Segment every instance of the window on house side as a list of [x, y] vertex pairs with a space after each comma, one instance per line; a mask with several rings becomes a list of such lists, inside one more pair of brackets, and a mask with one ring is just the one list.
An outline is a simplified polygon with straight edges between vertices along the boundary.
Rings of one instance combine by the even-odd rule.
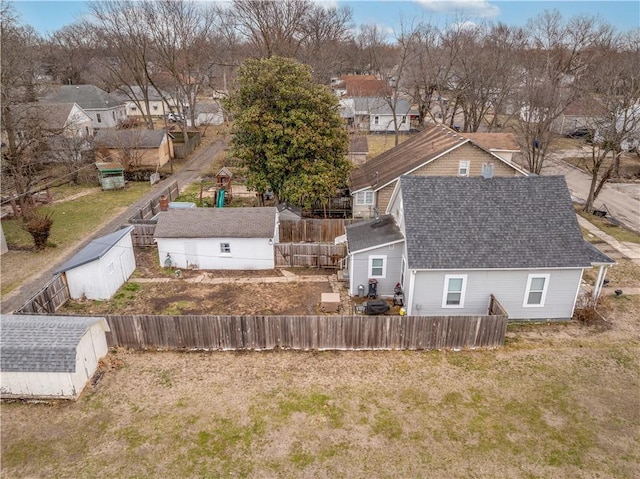
[[97, 122], [97, 123], [101, 123], [101, 114], [99, 113], [96, 114]]
[[376, 116], [374, 118], [374, 124], [377, 125], [379, 124], [379, 118], [380, 117]]
[[523, 307], [542, 307], [544, 306], [549, 279], [549, 274], [531, 274], [528, 278], [524, 300]]
[[372, 191], [365, 191], [361, 192], [356, 193], [356, 205], [373, 205], [374, 203], [374, 192]]
[[386, 278], [386, 256], [369, 256], [369, 278]]
[[445, 283], [442, 305], [443, 308], [463, 308], [466, 288], [467, 275], [445, 275]]
[[229, 254], [231, 253], [230, 244], [231, 243], [220, 243], [220, 252]]
[[461, 176], [469, 176], [469, 170], [470, 162], [466, 160], [464, 160], [459, 162], [459, 170], [458, 175]]

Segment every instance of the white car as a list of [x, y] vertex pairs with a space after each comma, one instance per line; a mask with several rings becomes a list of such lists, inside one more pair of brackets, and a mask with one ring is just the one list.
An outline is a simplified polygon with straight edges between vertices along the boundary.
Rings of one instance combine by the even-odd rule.
[[176, 113], [170, 113], [166, 115], [166, 120], [170, 122], [182, 122], [184, 121], [184, 117], [182, 114]]

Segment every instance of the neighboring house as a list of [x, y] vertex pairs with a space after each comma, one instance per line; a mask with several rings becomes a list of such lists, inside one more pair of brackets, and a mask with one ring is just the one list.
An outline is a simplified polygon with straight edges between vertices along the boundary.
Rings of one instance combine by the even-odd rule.
[[274, 244], [278, 242], [278, 215], [276, 207], [258, 207], [254, 208], [204, 208], [162, 211], [159, 214], [154, 236], [158, 247], [160, 265], [183, 268], [222, 270], [247, 270], [270, 269], [275, 268]]
[[[395, 132], [394, 114], [387, 98], [383, 97], [353, 97], [340, 99], [340, 111], [341, 117], [345, 119], [346, 123], [360, 131], [365, 131], [375, 133], [390, 133]], [[417, 117], [417, 113], [412, 111], [409, 103], [406, 99], [400, 98], [396, 100], [395, 111], [395, 116], [399, 132], [408, 132], [411, 128], [411, 120], [415, 117]]]
[[366, 162], [369, 151], [368, 142], [367, 136], [362, 135], [358, 135], [350, 138], [349, 149], [347, 156], [349, 160], [353, 165], [358, 166]]
[[403, 176], [397, 184], [384, 217], [347, 226], [350, 293], [355, 295], [358, 285], [371, 277], [377, 279], [379, 295], [393, 296], [393, 284], [402, 284], [407, 315], [450, 315], [461, 316], [486, 314], [492, 294], [513, 319], [559, 320], [572, 318], [584, 271], [596, 266], [600, 268], [594, 290], [599, 292], [607, 270], [614, 262], [583, 239], [565, 180], [561, 176], [492, 178], [424, 177]]
[[512, 133], [464, 133], [464, 136], [476, 144], [498, 156], [507, 162], [512, 163], [514, 162], [514, 156], [518, 157], [521, 153], [521, 150], [515, 135]]
[[219, 104], [217, 103], [208, 103], [198, 102], [195, 107], [195, 116], [196, 126], [205, 125], [221, 125], [224, 121], [224, 116]]
[[148, 167], [158, 168], [166, 164], [174, 156], [173, 145], [168, 133], [163, 130], [128, 129], [124, 130], [99, 131], [95, 138], [96, 159], [100, 161], [109, 162], [119, 161], [125, 168]]
[[51, 103], [76, 103], [92, 120], [94, 129], [97, 130], [105, 128], [115, 128], [120, 122], [126, 118], [125, 103], [116, 97], [93, 85], [64, 85], [57, 87], [56, 91], [42, 99], [42, 102]]
[[97, 370], [100, 359], [107, 355], [108, 349], [105, 332], [109, 331], [106, 319], [98, 317], [82, 317], [11, 315], [0, 315], [0, 325], [2, 332], [0, 343], [0, 394], [2, 398], [43, 399], [76, 399]]
[[[126, 115], [130, 117], [141, 117], [147, 115], [147, 101], [145, 101], [145, 93], [142, 87], [135, 85], [122, 85], [111, 94], [124, 103], [126, 107]], [[148, 101], [150, 116], [162, 117], [171, 112], [177, 111], [175, 99], [168, 93], [157, 89], [151, 85], [147, 87], [146, 96]]]
[[94, 130], [91, 117], [75, 103], [25, 103], [11, 105], [12, 122], [18, 136], [25, 137], [31, 134], [46, 137], [60, 137], [74, 139], [81, 139], [93, 137]]
[[553, 123], [552, 130], [556, 133], [563, 135], [570, 135], [579, 130], [593, 128], [594, 123], [598, 123], [607, 116], [607, 110], [596, 99], [584, 97], [569, 104]]
[[345, 75], [337, 79], [332, 80], [331, 88], [338, 97], [383, 97], [391, 94], [391, 88], [386, 82], [373, 75]]
[[54, 274], [64, 274], [70, 293], [71, 298], [77, 299], [106, 300], [110, 299], [120, 287], [131, 276], [136, 266], [131, 233], [135, 227], [128, 226], [113, 233], [91, 241], [75, 255], [56, 270]]
[[508, 161], [480, 145], [466, 136], [442, 125], [431, 125], [420, 133], [391, 149], [368, 161], [351, 173], [350, 188], [353, 199], [353, 218], [370, 218], [385, 211], [398, 179], [401, 175], [424, 176], [478, 176], [482, 174], [500, 176], [526, 176], [527, 172], [517, 165]]
[[303, 214], [302, 207], [289, 205], [286, 201], [276, 205], [280, 220], [300, 220]]

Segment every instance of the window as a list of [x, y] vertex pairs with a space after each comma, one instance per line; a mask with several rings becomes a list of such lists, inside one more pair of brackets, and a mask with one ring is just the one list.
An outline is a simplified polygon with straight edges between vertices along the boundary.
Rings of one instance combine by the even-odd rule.
[[137, 110], [137, 109], [136, 105], [130, 105], [130, 109], [133, 111]]
[[386, 278], [386, 256], [369, 256], [369, 278]]
[[528, 276], [528, 279], [524, 298], [523, 307], [543, 307], [544, 305], [549, 279], [549, 274], [532, 274]]
[[112, 261], [108, 263], [107, 268], [107, 274], [109, 275], [113, 275], [115, 271], [115, 269], [113, 261]]
[[356, 205], [373, 205], [374, 203], [374, 192], [372, 191], [361, 191], [363, 192], [358, 192], [356, 195]]
[[444, 290], [442, 305], [443, 308], [463, 308], [464, 304], [466, 285], [467, 275], [445, 275]]
[[154, 111], [157, 111], [159, 108], [157, 104], [153, 104], [152, 108], [153, 108]]
[[101, 114], [99, 113], [97, 113], [96, 115], [97, 121], [97, 123], [101, 123], [102, 122], [101, 118]]
[[469, 176], [469, 170], [470, 162], [465, 160], [459, 162], [459, 170], [458, 175], [461, 176]]
[[377, 125], [379, 124], [379, 116], [375, 116], [374, 119], [374, 124]]
[[402, 119], [401, 124], [405, 124], [406, 122], [406, 116], [403, 116]]
[[231, 253], [230, 244], [231, 243], [220, 243], [220, 252], [224, 254], [229, 254]]

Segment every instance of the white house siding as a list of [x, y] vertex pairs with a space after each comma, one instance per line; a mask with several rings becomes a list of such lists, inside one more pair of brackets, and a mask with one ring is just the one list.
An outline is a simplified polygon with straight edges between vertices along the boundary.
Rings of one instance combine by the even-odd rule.
[[75, 103], [70, 112], [68, 121], [66, 127], [65, 135], [72, 137], [82, 137], [93, 136], [94, 132], [93, 122], [91, 117]]
[[[84, 111], [92, 118], [94, 129], [115, 128], [120, 120], [126, 119], [126, 114], [125, 105], [115, 108], [95, 110], [89, 109]], [[98, 122], [98, 113], [100, 116], [100, 122]]]
[[65, 272], [69, 288], [71, 298], [78, 299], [85, 297], [94, 300], [109, 300], [118, 289], [132, 274], [136, 266], [131, 235], [127, 234], [102, 257], [96, 260], [69, 270]]
[[[171, 255], [173, 267], [184, 268], [195, 267], [199, 269], [246, 270], [273, 269], [275, 265], [273, 244], [269, 243], [270, 238], [157, 238], [157, 242], [160, 264], [164, 266], [167, 253]], [[231, 253], [222, 253], [220, 243], [229, 243]], [[278, 242], [275, 237], [272, 242]]]
[[[393, 115], [378, 114], [380, 115], [370, 114], [369, 131], [374, 132], [393, 132], [395, 131]], [[402, 123], [403, 115], [398, 114], [397, 117], [398, 127], [398, 131], [403, 132], [408, 132], [410, 129], [410, 119], [408, 115], [403, 116], [407, 119]], [[378, 121], [376, 125], [375, 118], [378, 117]]]
[[[370, 188], [365, 191], [373, 192], [374, 198], [374, 203], [366, 205], [360, 205], [356, 204], [357, 193], [352, 193], [352, 214], [353, 218], [370, 218], [374, 217], [375, 211], [375, 201], [376, 193]], [[385, 212], [380, 212], [381, 214]]]
[[[458, 270], [442, 271], [417, 271], [413, 280], [413, 291], [407, 296], [410, 302], [408, 314], [417, 315], [467, 315], [486, 314], [491, 293], [507, 311], [510, 320], [525, 319], [568, 319], [572, 317], [575, 300], [582, 275], [582, 269], [546, 269], [542, 270], [493, 270], [471, 271]], [[464, 308], [442, 308], [445, 275], [467, 275]], [[544, 307], [523, 307], [524, 298], [529, 274], [550, 274]]]
[[349, 286], [349, 291], [350, 295], [354, 296], [358, 294], [358, 285], [364, 285], [366, 294], [368, 290], [369, 276], [369, 259], [373, 256], [386, 256], [386, 265], [385, 278], [376, 278], [378, 282], [377, 289], [378, 295], [384, 297], [393, 297], [395, 285], [401, 281], [401, 269], [403, 249], [404, 243], [396, 243], [365, 251], [350, 254], [349, 259], [349, 266], [351, 282]]
[[0, 388], [3, 397], [76, 399], [97, 370], [99, 360], [107, 355], [108, 349], [105, 333], [100, 323], [96, 323], [89, 328], [77, 345], [76, 372], [17, 372], [3, 371], [0, 377], [1, 383]]

